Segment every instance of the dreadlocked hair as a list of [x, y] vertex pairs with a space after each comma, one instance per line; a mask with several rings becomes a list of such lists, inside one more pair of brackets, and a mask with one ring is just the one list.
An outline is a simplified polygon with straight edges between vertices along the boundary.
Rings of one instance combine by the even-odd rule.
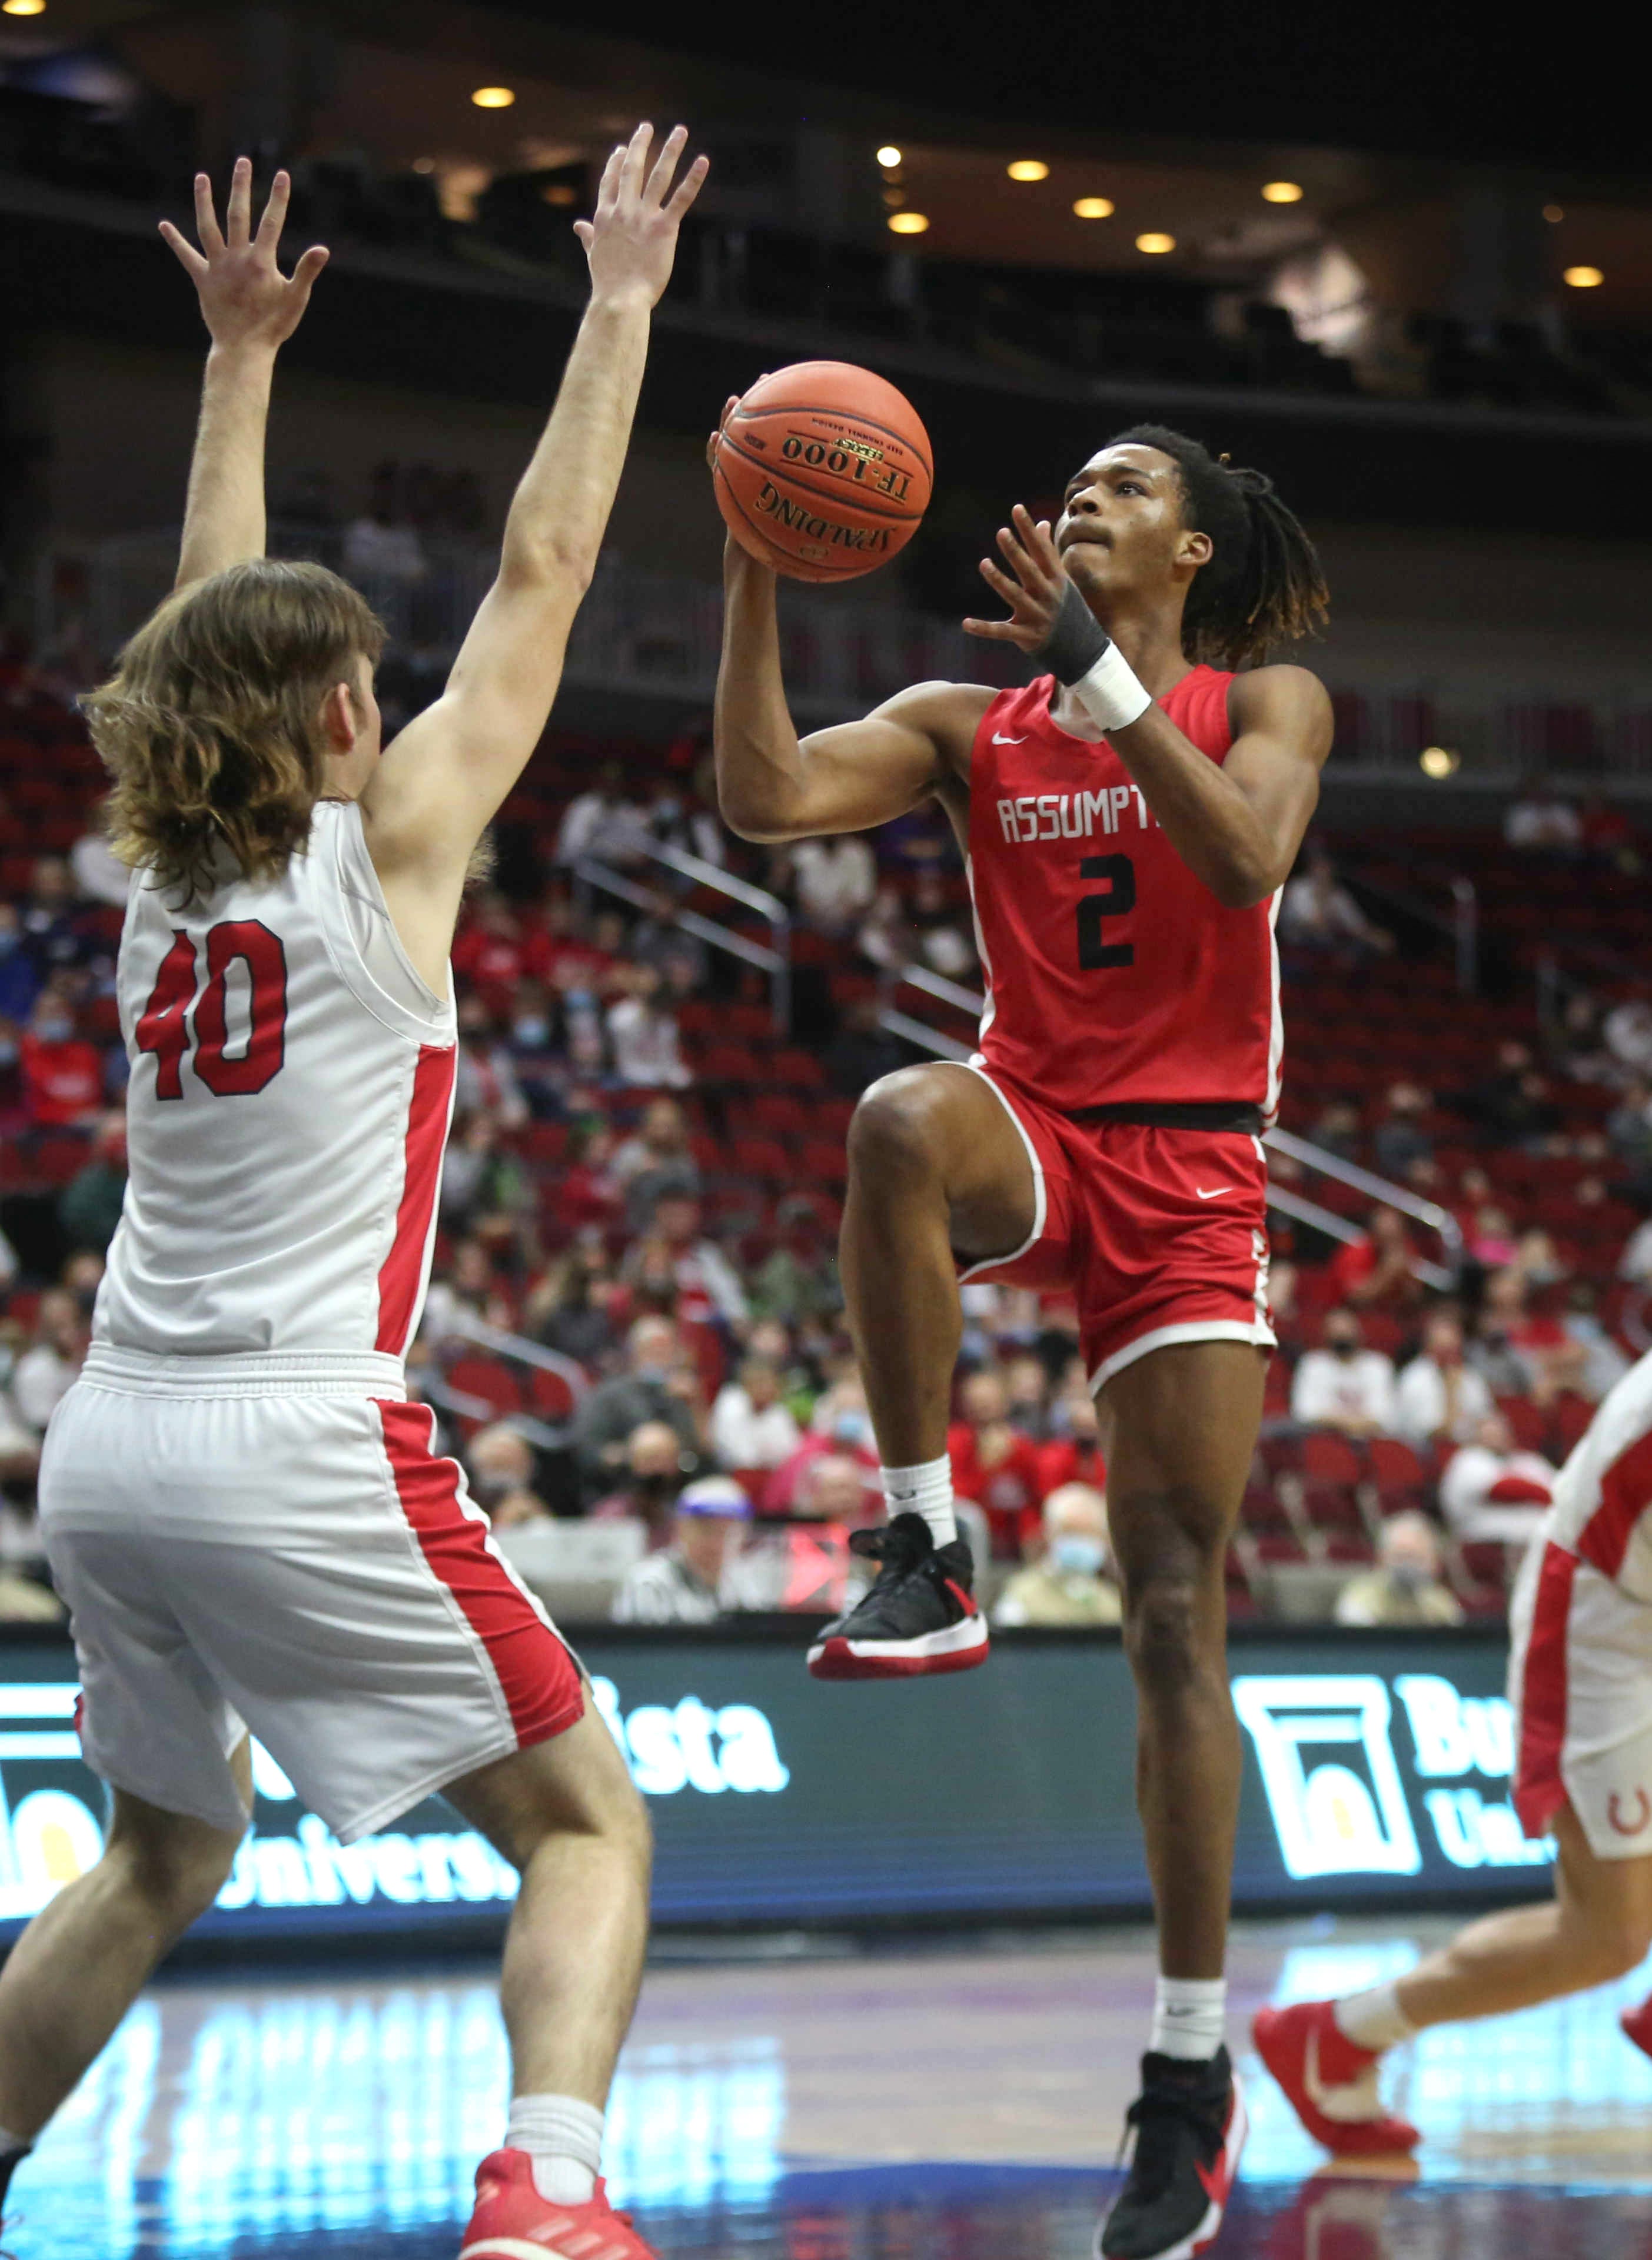
[[1313, 634], [1328, 611], [1328, 593], [1318, 554], [1307, 533], [1263, 473], [1216, 460], [1200, 442], [1168, 427], [1141, 424], [1116, 435], [1108, 447], [1127, 444], [1152, 447], [1176, 462], [1187, 526], [1210, 536], [1214, 554], [1194, 577], [1183, 619], [1183, 647], [1189, 659], [1234, 669], [1263, 661], [1273, 645]]
[[226, 849], [249, 881], [274, 879], [308, 840], [315, 807], [328, 781], [319, 709], [337, 683], [353, 683], [359, 658], [375, 664], [384, 642], [383, 628], [364, 599], [340, 577], [316, 563], [254, 559], [171, 594], [124, 647], [113, 676], [82, 701], [95, 745], [113, 781], [106, 816], [113, 851], [130, 866], [147, 868], [161, 888], [191, 902], [214, 884]]

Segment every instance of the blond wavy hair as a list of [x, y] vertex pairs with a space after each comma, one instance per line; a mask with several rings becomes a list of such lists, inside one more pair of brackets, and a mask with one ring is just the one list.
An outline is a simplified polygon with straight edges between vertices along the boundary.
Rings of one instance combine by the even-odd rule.
[[172, 593], [125, 647], [113, 677], [82, 701], [93, 740], [114, 782], [105, 812], [111, 846], [124, 862], [152, 870], [159, 885], [190, 900], [211, 890], [226, 848], [248, 880], [274, 879], [304, 846], [327, 778], [320, 709], [340, 681], [354, 684], [359, 659], [375, 664], [385, 642], [383, 627], [361, 596], [331, 570], [314, 563], [254, 559]]

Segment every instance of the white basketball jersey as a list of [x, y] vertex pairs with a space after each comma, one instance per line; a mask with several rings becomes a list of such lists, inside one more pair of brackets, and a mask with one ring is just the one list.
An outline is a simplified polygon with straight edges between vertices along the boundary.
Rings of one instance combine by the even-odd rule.
[[164, 1355], [405, 1355], [425, 1298], [454, 1082], [456, 1031], [453, 999], [438, 999], [415, 972], [395, 933], [354, 804], [324, 801], [317, 805], [309, 846], [275, 882], [252, 885], [238, 876], [183, 908], [140, 873], [132, 890], [118, 965], [118, 1006], [132, 1069], [128, 1103], [129, 1184], [95, 1315], [94, 1340], [127, 1349]]
[[1606, 1394], [1590, 1427], [1568, 1459], [1555, 1484], [1553, 1507], [1541, 1534], [1588, 1562], [1636, 1601], [1652, 1606], [1652, 1353], [1648, 1353]]

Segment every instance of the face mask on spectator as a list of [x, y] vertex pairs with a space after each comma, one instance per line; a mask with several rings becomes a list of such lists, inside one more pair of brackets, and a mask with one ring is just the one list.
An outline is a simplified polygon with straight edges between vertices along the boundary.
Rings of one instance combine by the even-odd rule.
[[1391, 1566], [1389, 1574], [1391, 1584], [1403, 1594], [1413, 1596], [1424, 1590], [1431, 1582], [1430, 1575], [1426, 1568], [1415, 1563], [1402, 1563]]
[[512, 1487], [508, 1479], [497, 1473], [475, 1475], [471, 1477], [469, 1486], [472, 1496], [484, 1509], [490, 1509], [503, 1501]]
[[835, 1415], [832, 1431], [834, 1442], [852, 1449], [866, 1441], [869, 1427], [868, 1417], [864, 1412], [852, 1408], [844, 1408]]
[[1105, 1559], [1105, 1548], [1101, 1539], [1082, 1533], [1062, 1533], [1052, 1539], [1049, 1550], [1051, 1562], [1056, 1570], [1065, 1575], [1094, 1577], [1101, 1571]]
[[18, 1055], [18, 1049], [16, 1041], [9, 1036], [0, 1036], [0, 1067], [8, 1067], [15, 1064]]
[[35, 1031], [41, 1041], [49, 1043], [68, 1041], [73, 1033], [73, 1025], [67, 1016], [54, 1015], [41, 1017], [35, 1024]]
[[1357, 1342], [1352, 1335], [1338, 1334], [1328, 1338], [1327, 1345], [1334, 1355], [1344, 1360], [1351, 1360], [1357, 1351]]
[[639, 1364], [635, 1369], [636, 1378], [650, 1384], [663, 1384], [669, 1377], [667, 1367], [660, 1363], [651, 1362]]
[[548, 1019], [542, 1014], [524, 1014], [518, 1017], [512, 1024], [512, 1037], [516, 1043], [528, 1049], [541, 1049], [547, 1041], [549, 1032]]

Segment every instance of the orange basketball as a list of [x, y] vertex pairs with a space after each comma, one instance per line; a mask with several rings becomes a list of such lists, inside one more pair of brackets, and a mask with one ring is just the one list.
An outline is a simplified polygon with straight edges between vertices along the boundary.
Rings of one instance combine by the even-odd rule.
[[898, 553], [914, 533], [931, 498], [932, 460], [927, 433], [911, 404], [890, 384], [861, 367], [831, 361], [808, 361], [762, 376], [733, 408], [719, 436], [714, 463], [715, 488], [722, 515], [734, 538], [754, 556], [786, 577], [812, 583], [847, 581], [872, 571]]

